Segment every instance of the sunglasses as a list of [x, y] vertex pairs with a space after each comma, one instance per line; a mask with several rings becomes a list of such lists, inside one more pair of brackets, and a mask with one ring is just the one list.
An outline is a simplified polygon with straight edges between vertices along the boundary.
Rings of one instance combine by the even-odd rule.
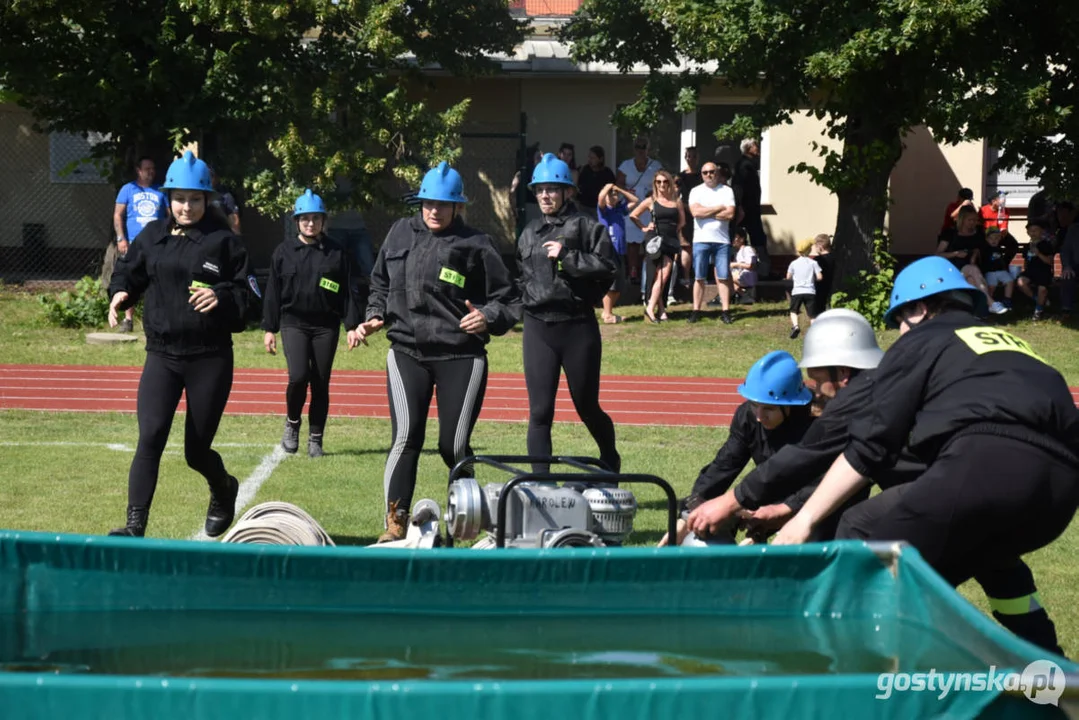
[[715, 170], [702, 170], [701, 173], [704, 176], [708, 176], [717, 174]]
[[634, 148], [638, 150], [644, 150], [648, 148], [649, 147], [645, 144], [638, 144], [634, 145]]

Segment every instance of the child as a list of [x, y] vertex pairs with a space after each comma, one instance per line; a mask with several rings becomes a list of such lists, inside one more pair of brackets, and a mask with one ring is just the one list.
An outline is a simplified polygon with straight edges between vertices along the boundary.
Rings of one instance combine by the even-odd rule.
[[599, 222], [607, 228], [619, 265], [615, 278], [609, 290], [602, 300], [602, 319], [605, 324], [614, 324], [622, 322], [623, 318], [612, 312], [618, 301], [625, 283], [625, 257], [626, 251], [625, 228], [625, 220], [632, 209], [640, 202], [635, 195], [613, 183], [608, 183], [600, 192], [597, 213]]
[[1033, 319], [1038, 321], [1042, 318], [1048, 295], [1048, 291], [1053, 279], [1053, 263], [1055, 251], [1052, 241], [1048, 237], [1048, 225], [1044, 220], [1034, 219], [1028, 223], [1027, 228], [1030, 239], [1026, 257], [1026, 265], [1017, 282], [1019, 289], [1029, 297], [1034, 298], [1036, 293], [1036, 303]]
[[833, 285], [834, 271], [834, 260], [831, 256], [831, 249], [832, 243], [831, 236], [826, 234], [818, 234], [814, 240], [814, 246], [810, 255], [820, 266], [823, 279], [815, 284], [814, 317], [818, 316], [829, 308]]
[[732, 281], [735, 294], [735, 301], [751, 305], [754, 301], [751, 293], [757, 282], [757, 255], [753, 247], [747, 243], [748, 233], [744, 227], [738, 227], [735, 231], [733, 239], [733, 246], [736, 251], [736, 255], [734, 261], [730, 263]]
[[801, 331], [798, 322], [800, 309], [804, 307], [810, 324], [816, 315], [815, 308], [816, 291], [814, 283], [823, 281], [823, 274], [820, 266], [816, 261], [808, 256], [815, 243], [815, 239], [808, 239], [799, 243], [798, 248], [799, 257], [789, 265], [786, 278], [793, 281], [790, 306], [789, 310], [792, 328], [789, 338], [796, 339]]
[[1007, 309], [1012, 308], [1012, 298], [1014, 287], [1014, 278], [1009, 270], [1012, 260], [1018, 252], [1018, 243], [1009, 235], [1005, 240], [1000, 229], [994, 225], [986, 229], [986, 245], [979, 254], [981, 269], [988, 287], [988, 293], [991, 299], [998, 284], [1004, 284], [1004, 297], [1003, 306]]

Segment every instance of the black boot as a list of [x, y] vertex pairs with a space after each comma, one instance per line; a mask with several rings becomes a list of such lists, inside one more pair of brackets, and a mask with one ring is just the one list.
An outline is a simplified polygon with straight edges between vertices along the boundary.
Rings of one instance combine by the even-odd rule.
[[308, 447], [308, 455], [312, 458], [322, 457], [324, 454], [322, 444], [322, 433], [312, 433], [309, 434]]
[[136, 507], [128, 506], [127, 511], [127, 519], [125, 527], [111, 530], [107, 535], [111, 536], [144, 537], [148, 519], [149, 507]]
[[1054, 624], [1043, 607], [1030, 612], [1021, 614], [1004, 614], [994, 611], [993, 616], [1002, 625], [1016, 635], [1041, 648], [1065, 658], [1064, 652], [1059, 644]]
[[286, 453], [294, 454], [298, 451], [299, 443], [299, 435], [301, 424], [301, 420], [293, 421], [286, 418], [286, 421], [281, 444]]
[[211, 497], [207, 512], [205, 524], [205, 532], [211, 538], [220, 536], [227, 530], [234, 520], [236, 500], [238, 495], [239, 483], [235, 477], [229, 475], [223, 483], [224, 487], [214, 488], [211, 484]]

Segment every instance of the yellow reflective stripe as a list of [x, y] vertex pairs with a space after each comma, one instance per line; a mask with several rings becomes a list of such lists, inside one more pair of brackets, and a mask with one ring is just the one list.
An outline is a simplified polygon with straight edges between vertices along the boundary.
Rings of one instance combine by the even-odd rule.
[[464, 288], [465, 284], [465, 277], [461, 274], [449, 268], [444, 267], [440, 269], [439, 280], [452, 284], [460, 288]]
[[[192, 281], [190, 287], [198, 289], [207, 288], [212, 288], [212, 285], [199, 281]], [[189, 290], [190, 294], [194, 292], [193, 288], [192, 290]]]
[[321, 278], [319, 282], [320, 287], [335, 293], [339, 293], [339, 284], [330, 280], [326, 278]]
[[1033, 612], [1042, 608], [1038, 593], [1023, 596], [1016, 598], [1006, 599], [988, 598], [989, 603], [992, 610], [1003, 615], [1021, 615]]
[[998, 328], [983, 326], [963, 328], [955, 331], [957, 336], [973, 351], [979, 355], [997, 351], [1009, 351], [1022, 353], [1045, 363], [1044, 359], [1037, 355], [1030, 344], [1018, 337]]

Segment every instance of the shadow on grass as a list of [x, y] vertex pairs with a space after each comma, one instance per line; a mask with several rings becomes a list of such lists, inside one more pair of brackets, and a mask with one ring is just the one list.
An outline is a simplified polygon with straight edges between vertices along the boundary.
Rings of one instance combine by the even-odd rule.
[[[386, 456], [391, 452], [389, 448], [351, 448], [330, 452], [326, 452], [327, 457], [340, 455], [341, 456]], [[421, 455], [438, 455], [437, 449], [432, 448], [421, 450]]]
[[340, 535], [332, 535], [331, 537], [336, 545], [343, 546], [365, 546], [375, 544], [377, 540], [377, 536], [362, 536]]

